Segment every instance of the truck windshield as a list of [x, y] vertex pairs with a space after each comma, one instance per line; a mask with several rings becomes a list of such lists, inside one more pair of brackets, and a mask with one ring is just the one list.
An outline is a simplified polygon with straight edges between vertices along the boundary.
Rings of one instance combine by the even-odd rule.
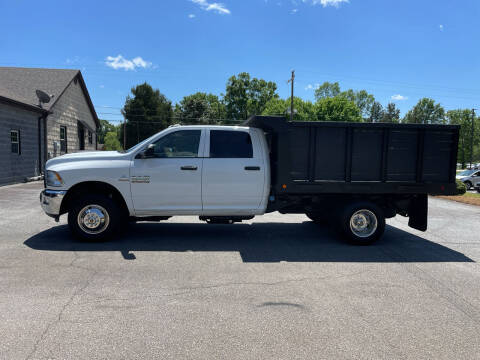
[[140, 148], [152, 140], [158, 133], [157, 133], [135, 145], [132, 147], [124, 151], [120, 151], [118, 152], [126, 153], [130, 152], [135, 151], [135, 150]]

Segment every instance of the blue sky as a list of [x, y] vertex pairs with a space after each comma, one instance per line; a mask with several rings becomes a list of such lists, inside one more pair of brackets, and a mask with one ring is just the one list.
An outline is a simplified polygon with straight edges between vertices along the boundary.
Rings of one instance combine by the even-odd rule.
[[367, 89], [385, 106], [390, 100], [396, 102], [403, 114], [422, 97], [432, 97], [447, 109], [480, 107], [480, 0], [474, 0], [233, 0], [190, 0], [124, 1], [42, 1], [0, 0], [0, 31], [3, 35], [0, 40], [0, 66], [19, 66], [81, 69], [100, 118], [121, 119], [119, 112], [131, 87], [144, 81], [151, 83], [174, 102], [191, 93], [202, 91], [218, 94], [224, 91], [227, 78], [242, 71], [277, 83], [280, 96], [289, 96], [289, 86], [286, 82], [292, 69], [296, 70], [296, 95], [313, 100], [313, 87], [325, 81], [339, 81], [342, 88]]

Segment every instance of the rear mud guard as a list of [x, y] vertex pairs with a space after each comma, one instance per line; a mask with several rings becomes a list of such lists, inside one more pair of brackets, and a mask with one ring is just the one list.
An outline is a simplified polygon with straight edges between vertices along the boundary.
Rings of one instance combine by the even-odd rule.
[[408, 211], [409, 219], [408, 225], [413, 228], [422, 231], [427, 231], [428, 203], [428, 195], [417, 195], [417, 196], [411, 200]]

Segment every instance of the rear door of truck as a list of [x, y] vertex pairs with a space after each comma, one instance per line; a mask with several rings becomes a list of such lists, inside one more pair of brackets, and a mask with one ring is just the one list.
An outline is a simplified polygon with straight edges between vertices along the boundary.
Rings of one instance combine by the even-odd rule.
[[207, 131], [207, 153], [203, 163], [202, 182], [202, 193], [203, 213], [207, 215], [228, 215], [255, 214], [259, 208], [263, 198], [265, 177], [265, 166], [262, 152], [254, 132], [247, 128], [213, 128]]

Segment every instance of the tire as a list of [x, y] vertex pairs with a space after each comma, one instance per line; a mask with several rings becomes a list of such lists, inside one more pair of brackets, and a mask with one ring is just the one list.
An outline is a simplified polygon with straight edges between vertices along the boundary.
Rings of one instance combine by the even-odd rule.
[[464, 183], [466, 187], [466, 190], [471, 190], [472, 186], [472, 183], [469, 181], [465, 181]]
[[385, 228], [385, 218], [383, 210], [375, 204], [370, 202], [358, 202], [349, 205], [341, 212], [340, 219], [341, 230], [346, 239], [352, 244], [357, 245], [369, 245], [376, 241], [383, 235]]
[[68, 213], [68, 222], [70, 230], [73, 236], [84, 241], [94, 242], [103, 241], [111, 238], [117, 231], [121, 223], [122, 215], [121, 210], [118, 205], [113, 199], [101, 194], [93, 194], [80, 198], [74, 199]]

